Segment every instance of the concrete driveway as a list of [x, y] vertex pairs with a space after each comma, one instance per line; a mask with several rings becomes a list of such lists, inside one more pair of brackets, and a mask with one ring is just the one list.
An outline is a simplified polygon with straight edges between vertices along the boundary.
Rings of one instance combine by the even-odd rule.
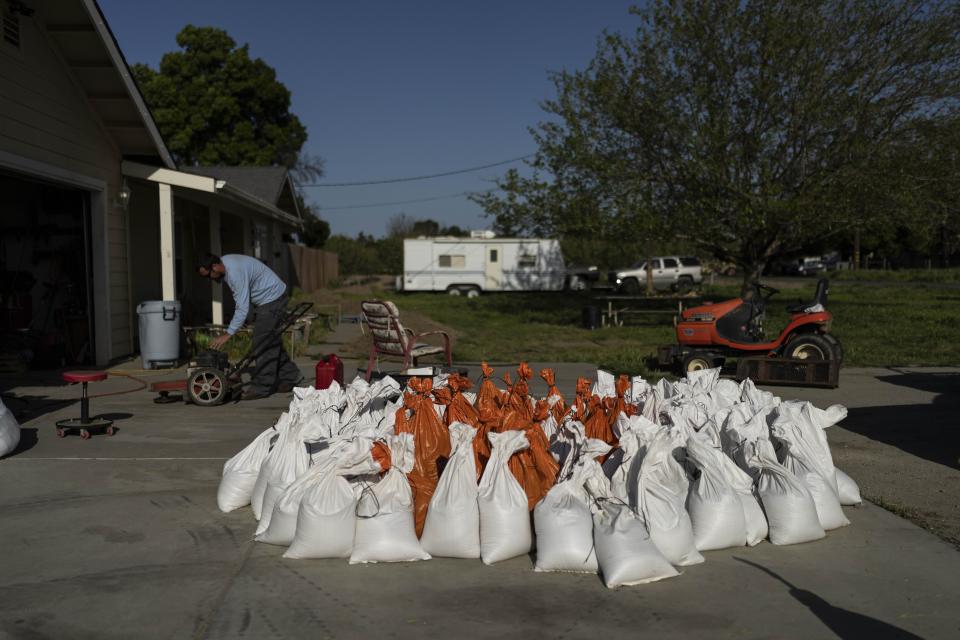
[[[93, 399], [93, 412], [118, 417], [118, 435], [56, 439], [52, 421], [77, 413], [74, 389], [27, 379], [5, 384], [4, 391], [29, 400], [8, 402], [9, 407], [26, 414], [23, 448], [0, 463], [0, 638], [218, 638], [363, 637], [574, 638], [649, 637], [760, 638], [952, 638], [960, 636], [959, 554], [952, 546], [896, 515], [871, 504], [845, 510], [853, 524], [811, 544], [786, 547], [769, 545], [706, 553], [706, 563], [685, 569], [677, 579], [609, 592], [595, 575], [535, 574], [526, 556], [488, 568], [477, 561], [440, 559], [401, 565], [350, 566], [344, 561], [282, 560], [282, 548], [251, 542], [255, 524], [249, 507], [227, 515], [217, 511], [215, 496], [222, 463], [277, 417], [288, 401], [280, 397], [214, 408], [154, 404], [147, 390]], [[840, 390], [774, 390], [786, 397], [807, 397], [823, 405], [839, 401], [853, 408], [846, 424], [830, 433], [838, 464], [860, 482], [865, 494], [874, 495], [878, 486], [902, 485], [920, 501], [947, 491], [946, 503], [957, 500], [956, 423], [925, 424], [955, 407], [960, 370], [845, 370]], [[577, 376], [593, 374], [587, 365], [556, 365], [561, 390], [571, 394]], [[135, 380], [112, 377], [91, 392], [119, 391], [138, 387]], [[923, 483], [933, 468], [940, 483]]]

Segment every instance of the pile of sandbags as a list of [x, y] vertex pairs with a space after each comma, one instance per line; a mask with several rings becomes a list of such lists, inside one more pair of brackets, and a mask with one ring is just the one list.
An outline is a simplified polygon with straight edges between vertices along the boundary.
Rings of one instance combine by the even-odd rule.
[[704, 562], [704, 551], [755, 545], [768, 538], [774, 544], [796, 544], [822, 538], [828, 530], [849, 524], [840, 506], [860, 503], [857, 485], [834, 466], [824, 430], [844, 418], [847, 411], [839, 405], [822, 410], [807, 402], [785, 401], [752, 385], [721, 379], [719, 369], [691, 373], [685, 380], [649, 382], [599, 371], [595, 381], [580, 378], [570, 403], [559, 393], [552, 370], [539, 372], [549, 390], [542, 399], [530, 396], [531, 369], [524, 363], [500, 385], [485, 362], [478, 391], [471, 393], [471, 381], [456, 374], [410, 380], [404, 390], [390, 377], [371, 385], [358, 378], [345, 387], [296, 389], [288, 411], [225, 464], [217, 501], [223, 512], [250, 505], [258, 522], [256, 540], [287, 547], [286, 558], [348, 558], [351, 563], [429, 560], [432, 556], [479, 559], [490, 564], [535, 552], [535, 571], [600, 572], [609, 587], [644, 583], [679, 575], [676, 568]]
[[20, 426], [10, 410], [0, 401], [0, 458], [14, 451], [18, 445], [20, 440]]

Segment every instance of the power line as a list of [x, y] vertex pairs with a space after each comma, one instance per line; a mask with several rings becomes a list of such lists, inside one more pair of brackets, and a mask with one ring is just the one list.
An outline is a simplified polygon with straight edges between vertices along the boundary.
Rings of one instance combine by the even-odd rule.
[[297, 185], [301, 187], [340, 187], [359, 186], [417, 181], [461, 174], [472, 172], [513, 163], [533, 157], [535, 154], [528, 154], [523, 156], [484, 165], [451, 171], [426, 175], [410, 177], [337, 183], [308, 183]]
[[330, 212], [353, 209], [375, 208], [376, 207], [400, 205], [426, 202], [463, 197], [488, 193], [499, 190], [497, 189], [490, 189], [490, 190], [475, 192], [463, 192], [455, 194], [410, 200], [376, 203], [372, 203], [360, 205], [332, 206], [320, 206], [321, 212]]

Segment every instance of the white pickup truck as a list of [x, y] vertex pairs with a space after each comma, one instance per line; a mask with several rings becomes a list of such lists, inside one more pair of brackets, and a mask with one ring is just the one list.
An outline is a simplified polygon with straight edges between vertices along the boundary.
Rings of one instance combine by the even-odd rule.
[[[703, 278], [700, 260], [695, 257], [681, 256], [660, 256], [651, 258], [654, 289], [660, 290], [671, 290], [680, 293], [686, 293], [702, 283]], [[629, 268], [610, 272], [608, 281], [616, 287], [617, 291], [627, 294], [636, 294], [645, 289], [647, 279], [646, 260], [640, 260]]]

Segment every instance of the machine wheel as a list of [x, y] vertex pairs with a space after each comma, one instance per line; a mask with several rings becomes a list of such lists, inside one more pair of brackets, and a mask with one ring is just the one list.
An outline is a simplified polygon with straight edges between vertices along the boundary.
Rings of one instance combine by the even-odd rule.
[[621, 285], [622, 292], [626, 294], [633, 295], [639, 294], [640, 290], [640, 285], [639, 281], [635, 278], [626, 278]]
[[87, 440], [91, 438], [91, 434], [88, 430], [84, 429], [81, 429], [80, 433], [80, 437], [85, 440]]
[[714, 368], [713, 357], [705, 353], [696, 351], [689, 354], [684, 358], [682, 366], [683, 372], [684, 373]]
[[822, 336], [829, 341], [833, 348], [834, 356], [838, 363], [842, 364], [843, 358], [843, 348], [841, 343], [838, 338], [837, 338], [831, 334], [827, 333]]
[[678, 280], [675, 286], [676, 292], [682, 295], [689, 293], [693, 289], [694, 285], [693, 279], [688, 276], [681, 276]]
[[784, 355], [788, 358], [806, 360], [826, 360], [837, 359], [835, 355], [833, 347], [830, 341], [821, 335], [814, 333], [805, 333], [799, 335], [794, 338], [787, 344]]
[[56, 433], [58, 437], [63, 438], [67, 436], [66, 430], [61, 428], [56, 428]]
[[187, 382], [187, 392], [191, 401], [195, 404], [202, 406], [214, 406], [222, 403], [227, 399], [229, 386], [223, 371], [211, 368], [201, 368], [189, 376]]

